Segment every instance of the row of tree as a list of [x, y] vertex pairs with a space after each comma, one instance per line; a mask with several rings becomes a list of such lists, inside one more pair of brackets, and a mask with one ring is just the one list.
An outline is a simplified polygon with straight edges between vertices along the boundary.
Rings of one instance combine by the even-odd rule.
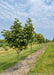
[[[21, 51], [26, 48], [29, 42], [31, 42], [31, 47], [32, 45], [32, 43], [34, 30], [32, 22], [32, 21], [29, 17], [28, 20], [26, 22], [24, 27], [23, 27], [21, 22], [19, 22], [19, 20], [15, 18], [15, 20], [13, 24], [10, 28], [10, 30], [4, 30], [1, 32], [4, 37], [6, 41], [7, 43], [8, 41], [9, 46], [13, 48], [15, 48], [15, 49], [17, 53], [17, 61], [19, 61], [19, 55], [20, 51]], [[32, 50], [32, 47], [31, 48]]]
[[26, 19], [25, 27], [24, 25], [23, 27], [21, 22], [19, 22], [19, 20], [15, 18], [15, 20], [13, 24], [10, 28], [10, 30], [4, 30], [2, 31], [2, 35], [3, 35], [6, 41], [6, 43], [7, 41], [10, 47], [14, 47], [17, 53], [17, 59], [19, 62], [19, 55], [20, 51], [21, 51], [26, 48], [30, 41], [31, 45], [31, 54], [32, 52], [32, 44], [33, 40], [35, 42], [42, 43], [50, 41], [48, 40], [44, 40], [46, 39], [42, 36], [44, 35], [38, 34], [34, 31], [33, 23], [32, 25], [32, 21], [29, 17], [27, 21]]

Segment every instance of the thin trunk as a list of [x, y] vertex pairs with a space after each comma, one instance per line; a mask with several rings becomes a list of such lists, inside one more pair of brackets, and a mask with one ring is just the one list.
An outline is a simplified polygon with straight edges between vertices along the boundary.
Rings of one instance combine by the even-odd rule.
[[32, 57], [32, 41], [31, 43], [31, 59]]
[[19, 67], [19, 53], [16, 49], [17, 55], [17, 59], [18, 69]]

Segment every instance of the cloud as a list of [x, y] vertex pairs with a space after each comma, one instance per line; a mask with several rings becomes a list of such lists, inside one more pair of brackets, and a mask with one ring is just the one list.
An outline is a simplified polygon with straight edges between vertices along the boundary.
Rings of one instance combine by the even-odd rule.
[[54, 0], [43, 0], [46, 5], [51, 5], [53, 1]]
[[35, 2], [37, 0], [30, 0], [31, 2]]
[[14, 6], [10, 5], [8, 2], [1, 0], [1, 3], [0, 4], [3, 4], [0, 6], [4, 6], [3, 5], [7, 7], [9, 9], [14, 9]]
[[[35, 29], [35, 32], [37, 30], [38, 34], [40, 32], [44, 34], [44, 33], [47, 34], [41, 30], [45, 29], [43, 30], [47, 31], [45, 30], [53, 30], [54, 28], [54, 0], [9, 0], [11, 1], [4, 0], [6, 1], [2, 0], [0, 2], [0, 19], [1, 23], [0, 21], [1, 24], [0, 24], [2, 27], [5, 23], [5, 28], [8, 28], [12, 25], [14, 18], [18, 18], [22, 23], [23, 21], [23, 26], [25, 22], [28, 17], [31, 17], [32, 18]], [[37, 28], [38, 29], [40, 30], [38, 32]]]
[[15, 5], [11, 6], [13, 5], [11, 5], [7, 2], [2, 0], [0, 4], [1, 8], [0, 6], [0, 11], [1, 13], [0, 14], [3, 16], [0, 18], [7, 18], [11, 19], [9, 18], [14, 19], [15, 17], [22, 16], [26, 16], [27, 14], [28, 13], [24, 12], [27, 6], [28, 5], [24, 4], [26, 5], [20, 4], [19, 5], [15, 3]]
[[14, 2], [16, 0], [9, 0], [9, 2]]

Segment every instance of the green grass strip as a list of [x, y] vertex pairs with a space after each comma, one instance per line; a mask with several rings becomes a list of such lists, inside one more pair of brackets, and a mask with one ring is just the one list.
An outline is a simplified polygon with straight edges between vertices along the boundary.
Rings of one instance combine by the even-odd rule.
[[53, 43], [49, 43], [51, 44], [47, 47], [45, 52], [43, 52], [45, 53], [41, 55], [43, 56], [40, 56], [37, 62], [36, 64], [35, 62], [35, 66], [32, 68], [30, 70], [28, 74], [29, 75], [51, 75], [49, 74], [53, 75], [54, 73], [54, 44]]

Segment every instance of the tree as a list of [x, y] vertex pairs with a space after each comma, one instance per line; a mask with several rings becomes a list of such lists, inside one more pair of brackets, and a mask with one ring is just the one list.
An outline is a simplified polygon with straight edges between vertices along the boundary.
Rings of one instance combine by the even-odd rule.
[[50, 42], [50, 40], [46, 39], [46, 43]]
[[34, 37], [33, 41], [36, 42], [37, 42], [37, 34], [34, 30], [33, 37]]
[[31, 54], [32, 52], [32, 47], [33, 35], [34, 29], [31, 18], [28, 18], [28, 19], [25, 24], [25, 26], [23, 30], [24, 30], [24, 35], [26, 35], [27, 40], [27, 44], [30, 40], [31, 44]]
[[37, 42], [40, 43], [44, 43], [45, 41], [45, 39], [42, 34], [36, 34]]
[[52, 41], [54, 42], [54, 37]]
[[10, 30], [3, 30], [2, 33], [4, 34], [2, 34], [5, 38], [5, 39], [8, 43], [10, 47], [14, 47], [16, 49], [17, 55], [17, 61], [19, 61], [19, 55], [20, 51], [22, 51], [25, 47], [26, 49], [27, 44], [28, 46], [26, 35], [24, 33], [23, 26], [21, 24], [23, 23], [19, 22], [19, 20], [15, 18], [14, 24], [10, 27]]

